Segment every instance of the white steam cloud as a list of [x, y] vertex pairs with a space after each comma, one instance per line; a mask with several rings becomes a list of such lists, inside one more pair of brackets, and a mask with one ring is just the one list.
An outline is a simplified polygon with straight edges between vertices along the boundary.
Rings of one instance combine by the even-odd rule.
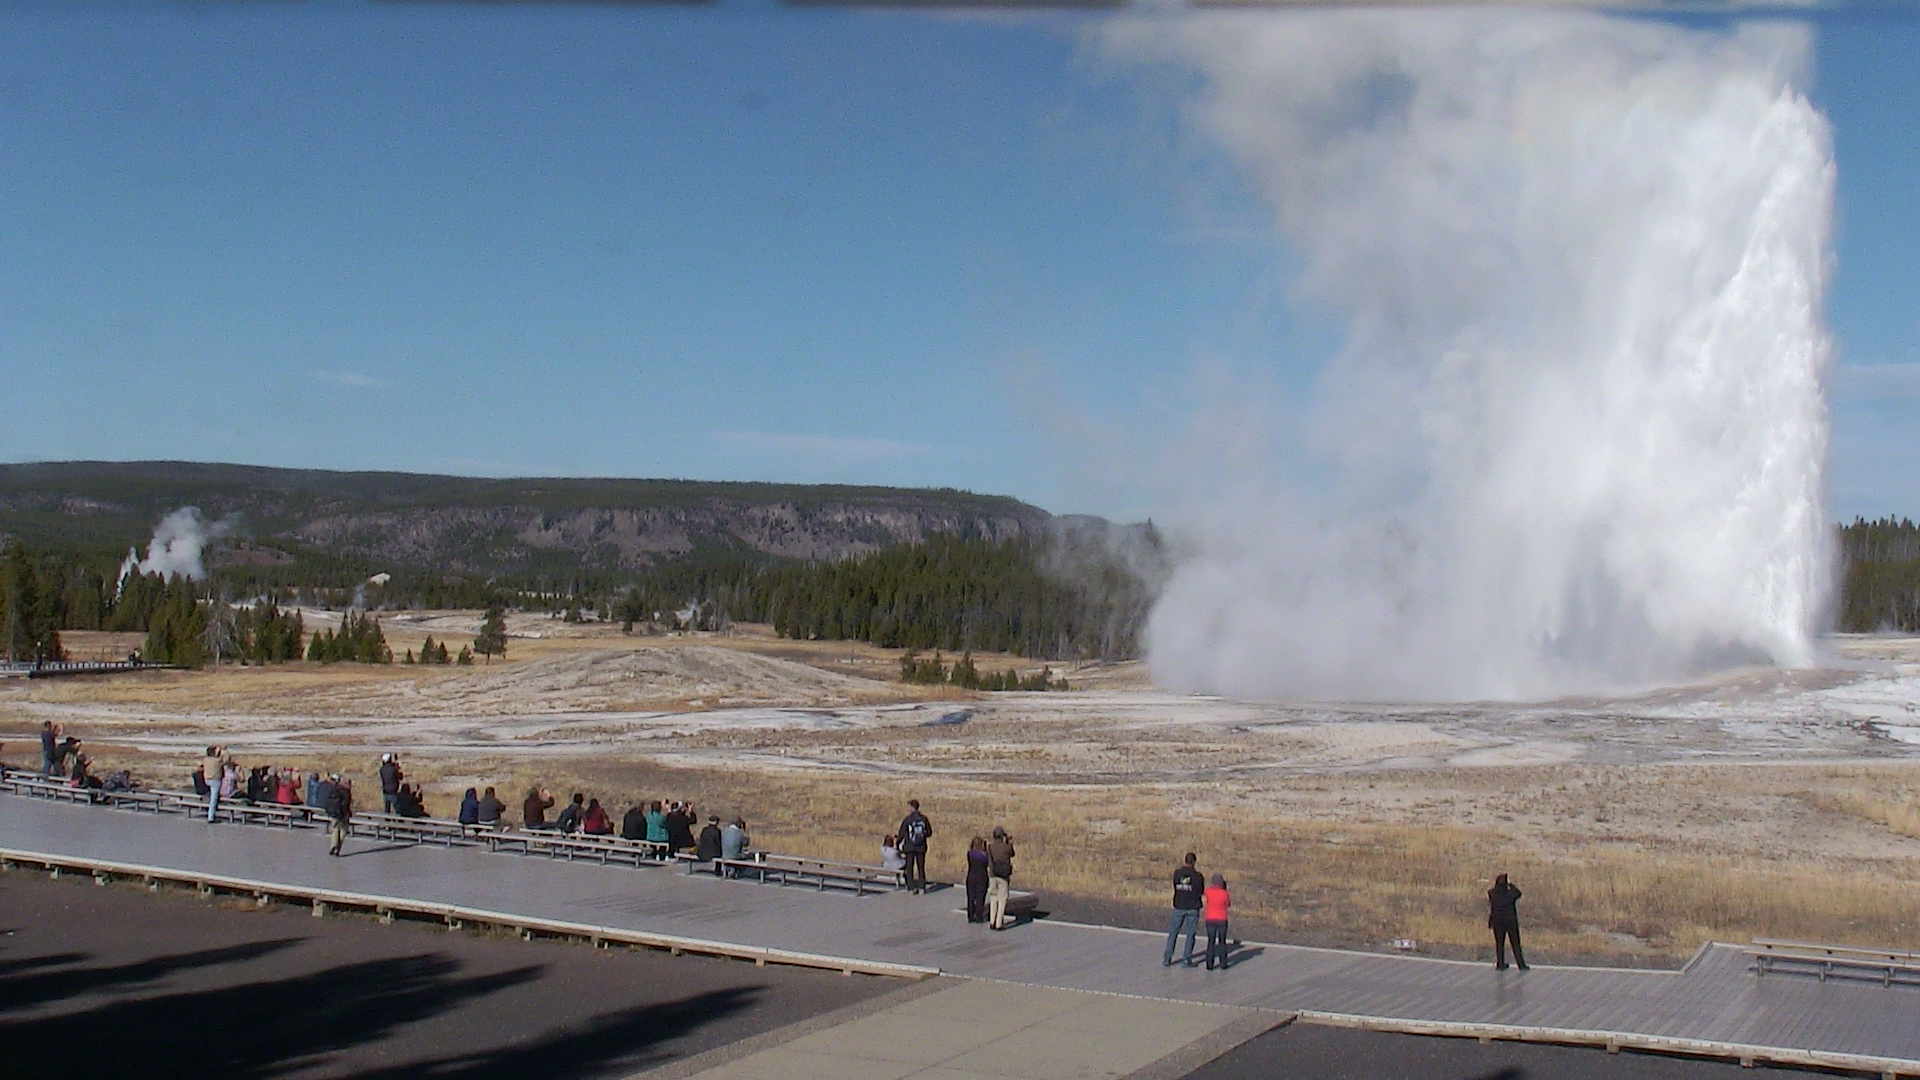
[[206, 575], [203, 557], [208, 544], [228, 534], [233, 526], [231, 519], [207, 523], [197, 507], [187, 506], [171, 512], [159, 522], [150, 541], [146, 558], [139, 557], [137, 548], [130, 549], [120, 569], [119, 580], [123, 583], [129, 573], [158, 573], [165, 577], [181, 575], [191, 579], [204, 579]]
[[1248, 440], [1221, 422], [1222, 452], [1194, 468], [1206, 504], [1185, 511], [1184, 556], [1149, 619], [1149, 659], [1162, 685], [1248, 696], [1515, 698], [1646, 685], [1744, 661], [1809, 664], [1832, 574], [1823, 510], [1829, 339], [1822, 322], [1834, 175], [1827, 126], [1801, 92], [1811, 49], [1807, 31], [1781, 23], [1692, 30], [1652, 20], [1503, 11], [1222, 13], [1120, 20], [1102, 32], [1109, 53], [1197, 70], [1191, 117], [1254, 181], [1300, 269], [1299, 299], [1339, 317], [1345, 345], [1321, 377], [1305, 435], [1328, 494], [1302, 497], [1279, 489], [1291, 462], [1231, 454]]

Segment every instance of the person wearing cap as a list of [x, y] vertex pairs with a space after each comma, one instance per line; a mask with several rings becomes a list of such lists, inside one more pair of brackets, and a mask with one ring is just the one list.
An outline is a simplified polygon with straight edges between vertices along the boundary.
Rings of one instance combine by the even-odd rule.
[[352, 811], [351, 788], [337, 773], [330, 776], [331, 788], [327, 808], [330, 819], [329, 835], [330, 839], [329, 856], [342, 856], [342, 847], [348, 834]]
[[1205, 958], [1205, 968], [1210, 971], [1214, 970], [1217, 962], [1220, 971], [1228, 967], [1228, 930], [1230, 906], [1230, 894], [1223, 874], [1215, 871], [1203, 896], [1203, 916], [1207, 934], [1207, 946]]
[[393, 753], [384, 753], [382, 757], [379, 775], [383, 796], [385, 814], [394, 814], [398, 813], [398, 798], [403, 774]]
[[722, 851], [722, 832], [717, 815], [710, 814], [696, 841], [695, 852], [696, 858], [704, 862], [710, 862], [721, 857]]

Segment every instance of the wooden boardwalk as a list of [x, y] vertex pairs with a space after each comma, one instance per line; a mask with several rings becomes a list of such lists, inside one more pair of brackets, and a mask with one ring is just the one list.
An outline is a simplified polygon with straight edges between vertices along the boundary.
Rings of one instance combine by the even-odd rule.
[[1709, 945], [1682, 973], [1537, 966], [1529, 973], [1493, 971], [1491, 965], [1248, 942], [1230, 972], [1160, 967], [1161, 934], [1042, 920], [999, 934], [963, 921], [958, 890], [854, 896], [685, 874], [678, 869], [606, 867], [454, 848], [355, 841], [350, 858], [328, 859], [319, 833], [204, 822], [0, 795], [0, 851], [15, 857], [67, 857], [462, 908], [514, 917], [940, 970], [946, 974], [1056, 987], [1295, 1012], [1326, 1022], [1386, 1022], [1404, 1030], [1435, 1024], [1452, 1033], [1661, 1046], [1779, 1061], [1841, 1065], [1894, 1075], [1920, 1076], [1920, 986], [1778, 974], [1757, 978], [1741, 949]]

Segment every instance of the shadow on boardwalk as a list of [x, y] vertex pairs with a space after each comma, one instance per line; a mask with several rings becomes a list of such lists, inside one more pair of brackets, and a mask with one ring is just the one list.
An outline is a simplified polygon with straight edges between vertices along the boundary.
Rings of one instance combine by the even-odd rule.
[[[329, 1056], [348, 1048], [381, 1041], [403, 1026], [454, 1010], [471, 1000], [537, 979], [546, 966], [528, 965], [484, 976], [463, 977], [460, 963], [440, 953], [425, 953], [336, 966], [282, 978], [240, 982], [215, 988], [134, 996], [174, 972], [238, 963], [274, 953], [302, 940], [291, 938], [166, 956], [119, 966], [81, 966], [92, 957], [72, 952], [0, 963], [0, 1044], [7, 1047], [8, 1070], [16, 1075], [65, 1072], [76, 1066], [169, 1075], [217, 1075], [227, 1080], [340, 1070]], [[576, 1076], [637, 1071], [668, 1057], [653, 1047], [750, 1006], [761, 988], [737, 987], [580, 1019], [525, 1042], [412, 1061], [376, 1070], [356, 1068], [353, 1075], [387, 1080], [506, 1075]], [[90, 993], [111, 998], [96, 1005], [51, 1015], [19, 1016], [22, 1011]], [[567, 1000], [554, 1001], [554, 1023], [565, 1024]]]

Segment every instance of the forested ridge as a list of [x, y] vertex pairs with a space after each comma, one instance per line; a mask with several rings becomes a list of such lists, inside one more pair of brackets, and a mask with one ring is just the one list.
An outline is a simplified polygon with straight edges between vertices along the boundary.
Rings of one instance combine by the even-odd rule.
[[[265, 663], [291, 659], [386, 661], [392, 656], [369, 614], [384, 610], [511, 607], [620, 622], [629, 632], [722, 628], [735, 621], [770, 623], [783, 636], [800, 639], [854, 640], [924, 652], [1005, 652], [1042, 660], [1113, 659], [1140, 656], [1142, 628], [1170, 557], [1155, 527], [1112, 528], [1059, 528], [1010, 539], [940, 535], [837, 560], [799, 561], [734, 550], [704, 550], [640, 571], [577, 570], [568, 574], [483, 575], [403, 569], [376, 585], [360, 562], [316, 552], [298, 564], [226, 561], [203, 582], [135, 572], [120, 581], [118, 564], [98, 550], [32, 548], [13, 537], [0, 555], [0, 618], [8, 657], [58, 659], [62, 629], [145, 632], [147, 659], [195, 664], [218, 658]], [[1834, 628], [1851, 632], [1920, 632], [1920, 527], [1909, 519], [1856, 520], [1835, 530], [1841, 563]], [[308, 637], [295, 606], [359, 610], [361, 615], [336, 632]]]

